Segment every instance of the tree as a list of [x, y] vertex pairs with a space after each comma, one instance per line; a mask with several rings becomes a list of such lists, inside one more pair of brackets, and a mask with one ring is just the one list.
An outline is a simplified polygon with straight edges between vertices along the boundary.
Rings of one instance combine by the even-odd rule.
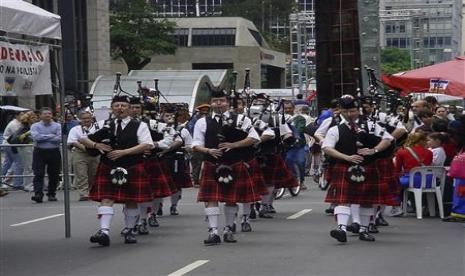
[[164, 19], [159, 19], [154, 16], [156, 10], [145, 0], [121, 0], [114, 1], [111, 7], [110, 26], [111, 54], [113, 58], [123, 58], [128, 66], [128, 71], [141, 69], [151, 61], [151, 57], [156, 54], [175, 54], [176, 46], [173, 39], [170, 35], [174, 30], [175, 24]]
[[273, 49], [289, 53], [289, 46], [290, 42], [288, 36], [277, 37], [271, 33], [271, 22], [279, 22], [277, 24], [288, 25], [289, 21], [289, 15], [296, 10], [296, 5], [294, 0], [224, 0], [222, 7], [222, 16], [234, 16], [243, 17], [253, 22], [260, 31], [262, 35], [268, 43]]
[[390, 47], [387, 47], [381, 50], [381, 69], [382, 73], [387, 74], [392, 74], [404, 71], [410, 70], [411, 66], [410, 55], [408, 51], [402, 49]]

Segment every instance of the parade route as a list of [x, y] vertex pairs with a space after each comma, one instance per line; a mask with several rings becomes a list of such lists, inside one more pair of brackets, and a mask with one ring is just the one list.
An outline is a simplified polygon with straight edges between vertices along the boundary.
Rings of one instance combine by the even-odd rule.
[[323, 214], [327, 206], [323, 201], [325, 193], [312, 184], [310, 189], [302, 192], [297, 198], [285, 197], [274, 204], [278, 212], [273, 219], [258, 219], [252, 221], [253, 233], [236, 233], [238, 243], [207, 247], [202, 244], [207, 235], [207, 227], [204, 219], [203, 204], [195, 202], [197, 189], [185, 189], [179, 208], [180, 216], [169, 216], [169, 199], [165, 199], [164, 216], [159, 219], [161, 227], [151, 228], [149, 236], [138, 236], [138, 244], [125, 245], [119, 233], [123, 226], [123, 218], [121, 214], [121, 206], [117, 206], [110, 233], [112, 246], [103, 249], [89, 242], [89, 236], [96, 231], [98, 224], [95, 213], [97, 203], [91, 202], [77, 202], [77, 194], [71, 193], [71, 239], [64, 239], [63, 194], [58, 192], [58, 202], [31, 203], [29, 194], [19, 191], [0, 199], [0, 276], [41, 275], [169, 275], [173, 276], [188, 275], [464, 275], [464, 224], [442, 222], [437, 218], [416, 219], [412, 216], [405, 218], [387, 218], [391, 226], [381, 228], [374, 243], [359, 241], [357, 236], [349, 236], [348, 244], [339, 244], [329, 236], [329, 232], [335, 225], [333, 217]]

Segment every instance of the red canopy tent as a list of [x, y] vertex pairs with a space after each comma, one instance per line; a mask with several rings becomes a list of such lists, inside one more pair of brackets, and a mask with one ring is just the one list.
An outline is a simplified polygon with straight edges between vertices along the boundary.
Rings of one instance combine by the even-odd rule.
[[394, 89], [401, 90], [402, 94], [405, 95], [414, 92], [422, 92], [439, 93], [457, 97], [465, 98], [465, 56], [462, 56], [450, 61], [429, 66], [413, 70], [391, 75], [382, 75], [382, 80], [385, 84]]

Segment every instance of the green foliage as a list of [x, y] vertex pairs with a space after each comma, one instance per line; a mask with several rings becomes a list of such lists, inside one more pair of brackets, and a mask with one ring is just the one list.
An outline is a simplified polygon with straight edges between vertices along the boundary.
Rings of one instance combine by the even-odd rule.
[[400, 72], [409, 70], [411, 69], [410, 56], [409, 52], [406, 50], [391, 47], [387, 47], [381, 50], [381, 69], [382, 73], [387, 74], [392, 74]]
[[222, 8], [222, 16], [236, 16], [245, 18], [253, 22], [272, 49], [288, 53], [290, 52], [289, 45], [290, 44], [289, 37], [278, 38], [271, 33], [270, 22], [279, 22], [279, 24], [284, 24], [288, 25], [289, 19], [289, 15], [296, 10], [296, 4], [294, 0], [224, 0]]
[[171, 54], [175, 53], [176, 47], [172, 38], [169, 34], [173, 31], [175, 24], [165, 20], [157, 19], [154, 14], [156, 10], [145, 0], [119, 0], [114, 3], [111, 8], [110, 23], [110, 29], [111, 51], [113, 58], [123, 58], [128, 66], [128, 70], [136, 70], [141, 69], [151, 61], [151, 57], [156, 54]]

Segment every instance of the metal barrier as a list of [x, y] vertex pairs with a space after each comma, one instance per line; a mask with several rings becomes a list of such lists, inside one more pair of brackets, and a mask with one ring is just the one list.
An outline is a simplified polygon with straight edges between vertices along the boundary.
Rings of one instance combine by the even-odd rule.
[[[62, 138], [62, 142], [59, 148], [61, 153], [62, 159], [62, 174], [59, 175], [62, 176], [63, 189], [64, 193], [64, 202], [65, 224], [65, 238], [71, 238], [70, 213], [70, 199], [69, 195], [70, 185], [70, 176], [75, 176], [69, 173], [68, 168], [68, 154], [66, 144], [67, 139], [67, 135], [63, 133]], [[0, 144], [0, 148], [11, 147], [34, 147], [34, 144]], [[4, 176], [0, 176], [0, 180], [10, 177], [32, 177], [35, 175], [16, 175]], [[1, 154], [0, 155], [0, 165], [3, 169], [3, 164]]]

